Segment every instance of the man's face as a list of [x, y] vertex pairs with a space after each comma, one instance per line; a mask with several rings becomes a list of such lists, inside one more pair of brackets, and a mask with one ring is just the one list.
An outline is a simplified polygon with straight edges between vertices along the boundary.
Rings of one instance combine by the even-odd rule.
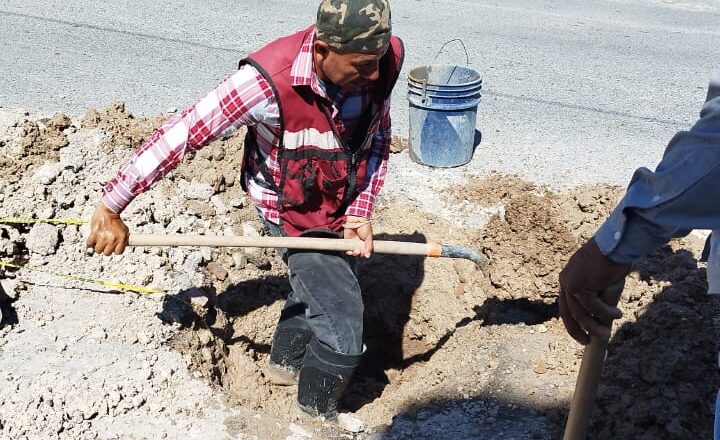
[[375, 52], [365, 53], [342, 53], [330, 47], [323, 41], [315, 41], [314, 52], [316, 72], [323, 80], [326, 80], [346, 90], [352, 90], [363, 86], [370, 82], [376, 81], [379, 77], [379, 61], [386, 52], [387, 47]]

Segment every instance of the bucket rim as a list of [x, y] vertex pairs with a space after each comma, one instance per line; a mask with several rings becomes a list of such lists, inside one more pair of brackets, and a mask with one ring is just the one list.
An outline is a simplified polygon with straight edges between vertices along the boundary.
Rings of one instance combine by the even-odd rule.
[[[408, 81], [412, 81], [421, 84], [427, 84], [427, 86], [457, 87], [458, 86], [468, 86], [469, 84], [482, 83], [483, 78], [480, 72], [468, 66], [463, 66], [451, 64], [431, 64], [429, 65], [425, 65], [413, 67], [407, 74]], [[452, 68], [457, 68], [471, 72], [477, 75], [477, 79], [472, 80], [461, 84], [440, 84], [428, 82], [413, 75], [413, 74], [420, 69], [425, 69], [432, 72], [433, 68], [441, 69]]]
[[482, 90], [482, 80], [476, 82], [457, 85], [441, 85], [425, 84], [420, 82], [409, 80], [407, 84], [409, 89], [423, 90], [444, 93], [455, 93], [467, 91], [478, 91]]
[[407, 94], [415, 96], [428, 97], [436, 99], [441, 99], [452, 100], [472, 98], [477, 97], [481, 97], [482, 95], [480, 90], [476, 90], [468, 91], [465, 93], [457, 95], [446, 95], [442, 94], [430, 93], [432, 91], [428, 91], [425, 93], [420, 89], [415, 89], [409, 88]]

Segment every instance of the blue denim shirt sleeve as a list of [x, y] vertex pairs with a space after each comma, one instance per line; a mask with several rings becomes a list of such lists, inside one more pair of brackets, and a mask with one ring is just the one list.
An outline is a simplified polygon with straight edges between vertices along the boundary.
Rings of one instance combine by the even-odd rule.
[[708, 90], [708, 96], [697, 123], [690, 130], [677, 133], [670, 142], [659, 165], [654, 172], [644, 168], [638, 169], [631, 180], [625, 196], [595, 235], [595, 240], [602, 253], [617, 263], [632, 263], [675, 237], [687, 235], [692, 229], [720, 229], [720, 70], [713, 77]]

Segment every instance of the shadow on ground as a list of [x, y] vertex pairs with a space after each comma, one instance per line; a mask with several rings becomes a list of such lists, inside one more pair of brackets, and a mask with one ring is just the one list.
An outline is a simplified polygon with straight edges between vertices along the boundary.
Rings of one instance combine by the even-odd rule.
[[695, 257], [686, 250], [673, 251], [670, 247], [665, 247], [649, 256], [635, 267], [642, 281], [650, 282], [653, 290], [657, 290], [657, 283], [662, 282], [664, 287], [651, 299], [626, 290], [621, 308], [637, 315], [637, 321], [617, 328], [609, 346], [598, 398], [598, 409], [591, 425], [589, 439], [621, 438], [646, 439], [671, 439], [712, 438], [715, 396], [720, 382], [717, 364], [717, 344], [711, 323], [705, 269], [699, 268]]
[[[667, 247], [652, 254], [635, 268], [642, 283], [629, 283], [622, 305], [626, 312], [636, 314], [636, 321], [616, 328], [610, 344], [598, 394], [597, 405], [590, 425], [588, 438], [597, 440], [613, 438], [654, 439], [674, 440], [712, 437], [715, 395], [720, 384], [716, 363], [716, 346], [707, 305], [705, 269], [699, 268], [693, 254], [684, 250], [674, 251]], [[406, 439], [553, 439], [561, 437], [570, 403], [559, 406], [543, 406], [531, 401], [507, 400], [495, 395], [475, 395], [465, 399], [449, 399], [413, 404], [394, 417], [392, 424], [377, 434], [377, 438], [385, 440]], [[557, 307], [522, 301], [502, 301], [490, 299], [477, 309], [475, 317], [457, 323], [457, 329], [475, 320], [482, 320], [484, 325], [536, 323], [557, 314]], [[658, 291], [652, 299], [647, 291]], [[659, 281], [665, 286], [658, 290]]]

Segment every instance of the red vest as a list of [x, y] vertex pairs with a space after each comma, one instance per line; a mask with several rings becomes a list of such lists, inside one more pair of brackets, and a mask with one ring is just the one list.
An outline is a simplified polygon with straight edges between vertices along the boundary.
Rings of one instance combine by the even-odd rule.
[[[279, 108], [282, 134], [278, 146], [278, 161], [281, 171], [280, 182], [274, 180], [264, 162], [257, 164], [265, 180], [278, 196], [277, 208], [280, 214], [281, 226], [287, 235], [296, 236], [315, 231], [327, 231], [339, 233], [345, 220], [345, 210], [361, 190], [357, 186], [365, 180], [368, 162], [374, 139], [379, 127], [380, 107], [391, 93], [399, 75], [403, 58], [403, 47], [400, 38], [392, 37], [388, 51], [380, 62], [380, 79], [373, 84], [371, 103], [358, 124], [355, 132], [349, 142], [342, 141], [332, 120], [330, 103], [314, 93], [309, 86], [293, 86], [290, 74], [292, 65], [307, 35], [316, 29], [312, 26], [295, 34], [278, 39], [242, 60], [239, 65], [251, 64], [263, 75], [273, 89]], [[256, 156], [249, 151], [257, 147], [255, 129], [250, 126], [246, 140], [246, 150], [250, 159]]]

